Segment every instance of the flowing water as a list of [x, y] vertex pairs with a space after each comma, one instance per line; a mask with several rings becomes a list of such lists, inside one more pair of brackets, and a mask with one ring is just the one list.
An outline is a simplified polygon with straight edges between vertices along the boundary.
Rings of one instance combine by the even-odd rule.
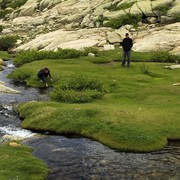
[[0, 74], [0, 81], [6, 82], [8, 86], [17, 90], [21, 91], [21, 94], [8, 94], [0, 93], [0, 137], [11, 136], [22, 138], [26, 138], [23, 143], [34, 148], [33, 154], [46, 162], [51, 170], [48, 180], [75, 180], [73, 179], [81, 180], [129, 180], [133, 179], [142, 180], [146, 179], [159, 180], [180, 180], [180, 141], [169, 143], [167, 147], [160, 151], [149, 153], [132, 153], [118, 152], [107, 147], [98, 142], [88, 139], [80, 137], [69, 137], [50, 135], [38, 135], [34, 133], [20, 128], [20, 124], [21, 122], [14, 108], [18, 103], [34, 100], [48, 100], [47, 95], [49, 89], [40, 89], [27, 87], [24, 85], [16, 83], [6, 78], [6, 75], [14, 68], [10, 61], [6, 63], [8, 64]]

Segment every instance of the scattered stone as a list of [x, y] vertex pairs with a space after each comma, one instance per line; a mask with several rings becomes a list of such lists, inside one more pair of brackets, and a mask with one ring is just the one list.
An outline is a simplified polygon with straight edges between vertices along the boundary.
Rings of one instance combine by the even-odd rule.
[[6, 86], [0, 83], [0, 92], [4, 93], [13, 94], [20, 94], [21, 92]]
[[173, 86], [180, 86], [180, 83], [174, 83]]
[[175, 69], [179, 69], [180, 68], [180, 64], [176, 64], [178, 65], [165, 66], [165, 68], [169, 69], [173, 69], [171, 70]]
[[17, 137], [19, 136], [9, 135], [4, 135], [2, 138], [2, 139], [4, 142], [17, 141], [21, 141], [25, 138]]
[[[121, 0], [110, 1], [104, 0], [100, 1], [70, 0], [66, 1], [58, 0], [53, 1], [47, 0], [28, 0], [25, 4], [18, 9], [16, 9], [9, 15], [7, 19], [1, 19], [0, 24], [4, 27], [2, 33], [10, 34], [15, 33], [20, 34], [20, 36], [27, 36], [27, 38], [22, 41], [18, 41], [18, 48], [14, 51], [27, 50], [57, 50], [57, 48], [73, 48], [78, 49], [91, 46], [97, 46], [101, 48], [106, 44], [115, 45], [124, 39], [125, 33], [129, 33], [134, 40], [133, 50], [142, 52], [151, 51], [158, 49], [161, 49], [176, 53], [180, 51], [180, 22], [174, 23], [177, 16], [180, 12], [180, 0], [170, 0], [166, 1], [158, 0], [154, 1], [144, 0], [138, 0], [129, 9], [113, 11], [107, 9], [112, 5], [118, 4], [119, 6], [127, 1]], [[127, 13], [128, 12], [134, 14], [142, 14], [144, 11], [148, 23], [140, 22], [138, 23], [139, 27], [135, 30], [133, 26], [128, 24], [116, 30], [109, 28], [102, 28], [101, 26], [112, 18], [118, 18]], [[156, 16], [155, 12], [151, 9], [157, 7], [160, 5], [167, 5], [168, 3], [172, 3], [172, 7], [168, 11], [166, 15]], [[65, 33], [65, 29], [70, 33]], [[159, 19], [162, 21], [159, 24]], [[165, 24], [170, 23], [169, 26]]]
[[95, 54], [93, 53], [88, 53], [88, 56], [95, 57]]
[[10, 142], [9, 145], [13, 147], [21, 147], [21, 145], [15, 142]]
[[106, 160], [102, 160], [99, 162], [101, 166], [107, 166], [108, 165], [108, 161]]
[[0, 65], [2, 66], [6, 66], [5, 62], [0, 58]]
[[115, 49], [114, 45], [111, 45], [107, 44], [105, 45], [104, 46], [104, 50], [111, 50]]

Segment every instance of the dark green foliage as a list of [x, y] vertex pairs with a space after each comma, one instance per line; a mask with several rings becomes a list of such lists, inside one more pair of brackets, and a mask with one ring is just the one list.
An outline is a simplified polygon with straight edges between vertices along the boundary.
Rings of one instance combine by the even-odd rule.
[[19, 7], [23, 5], [28, 1], [26, 0], [16, 0], [12, 2], [9, 2], [7, 5], [7, 7], [15, 8]]
[[7, 14], [11, 13], [13, 11], [9, 10], [5, 10], [7, 9], [3, 10], [0, 10], [0, 19], [5, 18]]
[[88, 55], [88, 53], [92, 53], [96, 54], [100, 51], [95, 47], [86, 47], [83, 49], [84, 55]]
[[166, 15], [168, 10], [171, 8], [173, 3], [171, 2], [164, 4], [160, 4], [160, 5], [152, 9], [154, 10], [158, 10], [161, 14], [162, 15]]
[[175, 22], [180, 22], [180, 13], [178, 14], [176, 14], [174, 18]]
[[96, 21], [97, 22], [99, 22], [101, 26], [102, 24], [103, 26], [103, 22], [109, 19], [107, 17], [103, 17], [103, 15], [100, 15]]
[[124, 25], [129, 24], [130, 24], [136, 27], [138, 23], [139, 22], [141, 21], [141, 17], [140, 15], [136, 15], [128, 13], [127, 14], [122, 16], [118, 18], [113, 18], [108, 22], [105, 24], [105, 26], [115, 28], [113, 29], [117, 29]]
[[58, 49], [58, 51], [26, 51], [21, 52], [14, 60], [14, 64], [17, 66], [20, 66], [26, 63], [29, 63], [37, 60], [48, 59], [62, 59], [73, 58], [77, 58], [81, 56], [83, 54], [82, 51], [77, 50], [73, 49]]
[[14, 35], [10, 36], [5, 36], [0, 38], [0, 50], [7, 51], [15, 46], [16, 42], [17, 42], [18, 36]]
[[72, 58], [77, 58], [81, 56], [82, 56], [82, 51], [73, 49], [58, 49], [57, 54], [57, 60], [59, 58], [63, 59]]
[[26, 0], [2, 0], [2, 2], [0, 2], [0, 6], [3, 10], [4, 9], [8, 7], [15, 8], [19, 7], [23, 5], [28, 1]]
[[109, 11], [115, 11], [127, 9], [131, 7], [132, 7], [132, 5], [136, 2], [123, 3], [118, 6], [119, 2], [113, 4], [107, 8]]
[[1, 25], [0, 26], [0, 34], [2, 32], [4, 27]]
[[175, 55], [168, 52], [162, 51], [153, 51], [155, 52], [151, 52], [151, 55], [150, 60], [153, 62], [164, 62], [173, 63], [177, 61], [180, 62], [180, 55]]
[[104, 90], [103, 85], [99, 80], [95, 78], [91, 78], [82, 76], [77, 76], [75, 77], [71, 77], [70, 79], [62, 80], [60, 84], [56, 86], [54, 90], [52, 91], [50, 95], [51, 99], [56, 101], [63, 102], [79, 103], [90, 102], [94, 100], [94, 99], [98, 99], [102, 98], [104, 94]]

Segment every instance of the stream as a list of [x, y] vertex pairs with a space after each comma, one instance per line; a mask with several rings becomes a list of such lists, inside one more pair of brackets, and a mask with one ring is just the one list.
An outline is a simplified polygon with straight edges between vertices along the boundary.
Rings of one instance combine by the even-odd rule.
[[49, 180], [109, 180], [135, 180], [133, 179], [142, 180], [146, 179], [149, 180], [180, 180], [180, 141], [169, 142], [167, 146], [160, 151], [148, 153], [134, 153], [118, 152], [107, 147], [98, 142], [82, 137], [69, 137], [53, 135], [46, 133], [42, 135], [26, 130], [20, 128], [21, 121], [15, 109], [16, 106], [20, 103], [33, 100], [42, 101], [48, 101], [47, 93], [51, 90], [49, 89], [43, 89], [28, 87], [21, 83], [17, 83], [5, 77], [15, 68], [11, 61], [7, 61], [3, 71], [0, 71], [0, 81], [5, 82], [7, 86], [12, 88], [21, 92], [21, 94], [10, 94], [0, 93], [0, 140], [1, 144], [6, 138], [13, 137], [18, 139], [24, 139], [22, 142], [34, 149], [33, 155], [41, 159], [47, 163], [51, 171], [51, 172], [47, 178]]

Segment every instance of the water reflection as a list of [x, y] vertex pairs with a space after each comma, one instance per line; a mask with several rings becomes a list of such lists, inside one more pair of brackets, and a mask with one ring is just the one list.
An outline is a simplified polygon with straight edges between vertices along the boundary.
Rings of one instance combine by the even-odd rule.
[[34, 155], [44, 160], [49, 166], [52, 171], [48, 178], [50, 180], [55, 179], [59, 180], [60, 179], [73, 179], [100, 179], [104, 180], [115, 179], [115, 180], [120, 179], [163, 179], [163, 180], [170, 179], [180, 179], [180, 157], [179, 144], [175, 144], [172, 149], [172, 147], [167, 147], [161, 151], [152, 153], [133, 153], [117, 152], [97, 142], [95, 142], [85, 138], [70, 138], [58, 136], [50, 136], [46, 137], [29, 139], [24, 142], [24, 143], [31, 146], [35, 149]]

